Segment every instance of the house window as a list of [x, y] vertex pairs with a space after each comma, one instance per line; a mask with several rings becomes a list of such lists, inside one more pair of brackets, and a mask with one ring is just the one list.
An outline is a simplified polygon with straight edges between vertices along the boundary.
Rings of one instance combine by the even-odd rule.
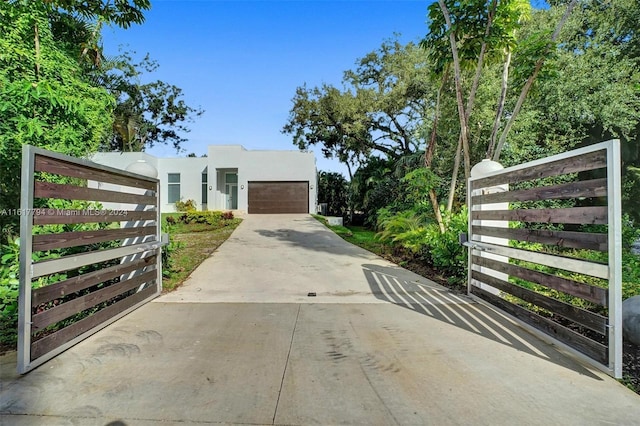
[[180, 173], [168, 173], [168, 203], [174, 203], [180, 200], [181, 196], [180, 195]]
[[237, 184], [238, 182], [238, 175], [235, 173], [226, 173], [225, 178], [225, 183], [228, 184]]
[[208, 174], [206, 173], [202, 173], [202, 204], [206, 204], [208, 201], [208, 193], [207, 189], [208, 183]]

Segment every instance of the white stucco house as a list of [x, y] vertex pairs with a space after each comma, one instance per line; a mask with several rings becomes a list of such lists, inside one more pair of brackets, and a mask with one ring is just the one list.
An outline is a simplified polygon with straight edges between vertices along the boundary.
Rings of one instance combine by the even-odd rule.
[[176, 201], [194, 200], [199, 210], [233, 210], [251, 214], [258, 213], [315, 213], [317, 208], [317, 178], [316, 161], [313, 152], [269, 150], [248, 150], [240, 145], [209, 145], [207, 157], [159, 158], [143, 152], [103, 152], [94, 154], [90, 159], [97, 163], [125, 170], [132, 170], [132, 164], [145, 163], [156, 169], [160, 184], [161, 212], [174, 212]]

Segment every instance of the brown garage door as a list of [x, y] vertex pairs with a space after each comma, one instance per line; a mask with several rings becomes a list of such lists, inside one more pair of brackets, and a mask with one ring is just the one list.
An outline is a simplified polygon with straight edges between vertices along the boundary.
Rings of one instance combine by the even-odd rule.
[[253, 182], [248, 182], [248, 213], [252, 214], [257, 213], [269, 214], [278, 213], [308, 213], [309, 199], [309, 182], [303, 181]]

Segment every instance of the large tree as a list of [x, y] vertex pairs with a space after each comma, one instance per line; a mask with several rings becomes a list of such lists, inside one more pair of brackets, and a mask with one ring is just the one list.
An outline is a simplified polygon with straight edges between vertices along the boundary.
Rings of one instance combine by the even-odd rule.
[[[76, 58], [71, 57], [55, 41], [49, 22], [48, 8], [40, 2], [17, 3], [0, 3], [0, 176], [0, 209], [15, 209], [19, 207], [21, 146], [27, 144], [77, 156], [83, 156], [97, 149], [111, 127], [111, 115], [115, 102], [105, 89], [91, 84], [83, 76], [82, 70]], [[0, 215], [1, 227], [17, 223], [18, 218], [10, 215]]]
[[426, 134], [423, 123], [433, 114], [436, 90], [429, 76], [427, 59], [419, 48], [413, 44], [402, 45], [396, 39], [383, 42], [381, 47], [357, 61], [356, 68], [345, 72], [342, 90], [328, 84], [310, 89], [305, 86], [297, 88], [289, 119], [283, 129], [284, 133], [293, 134], [293, 141], [301, 150], [319, 144], [327, 157], [336, 157], [351, 167], [371, 154], [376, 154], [394, 160], [417, 151], [426, 144]]
[[143, 151], [157, 144], [169, 144], [179, 151], [183, 149], [182, 144], [187, 140], [184, 135], [190, 131], [186, 124], [204, 113], [203, 109], [190, 107], [182, 97], [182, 89], [176, 86], [160, 80], [145, 83], [141, 80], [158, 69], [158, 63], [146, 55], [140, 62], [136, 63], [131, 53], [125, 52], [116, 57], [104, 61], [95, 74], [96, 80], [114, 96], [117, 102], [114, 114], [113, 130], [103, 145], [103, 150], [128, 151]]

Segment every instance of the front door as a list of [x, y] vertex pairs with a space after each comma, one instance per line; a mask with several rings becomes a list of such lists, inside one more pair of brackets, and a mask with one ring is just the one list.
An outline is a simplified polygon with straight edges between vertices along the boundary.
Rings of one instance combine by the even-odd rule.
[[238, 188], [237, 183], [227, 183], [225, 188], [226, 200], [226, 209], [233, 210], [237, 210], [238, 206]]
[[229, 210], [237, 210], [238, 206], [238, 177], [237, 173], [232, 172], [230, 173], [225, 173], [225, 208]]

